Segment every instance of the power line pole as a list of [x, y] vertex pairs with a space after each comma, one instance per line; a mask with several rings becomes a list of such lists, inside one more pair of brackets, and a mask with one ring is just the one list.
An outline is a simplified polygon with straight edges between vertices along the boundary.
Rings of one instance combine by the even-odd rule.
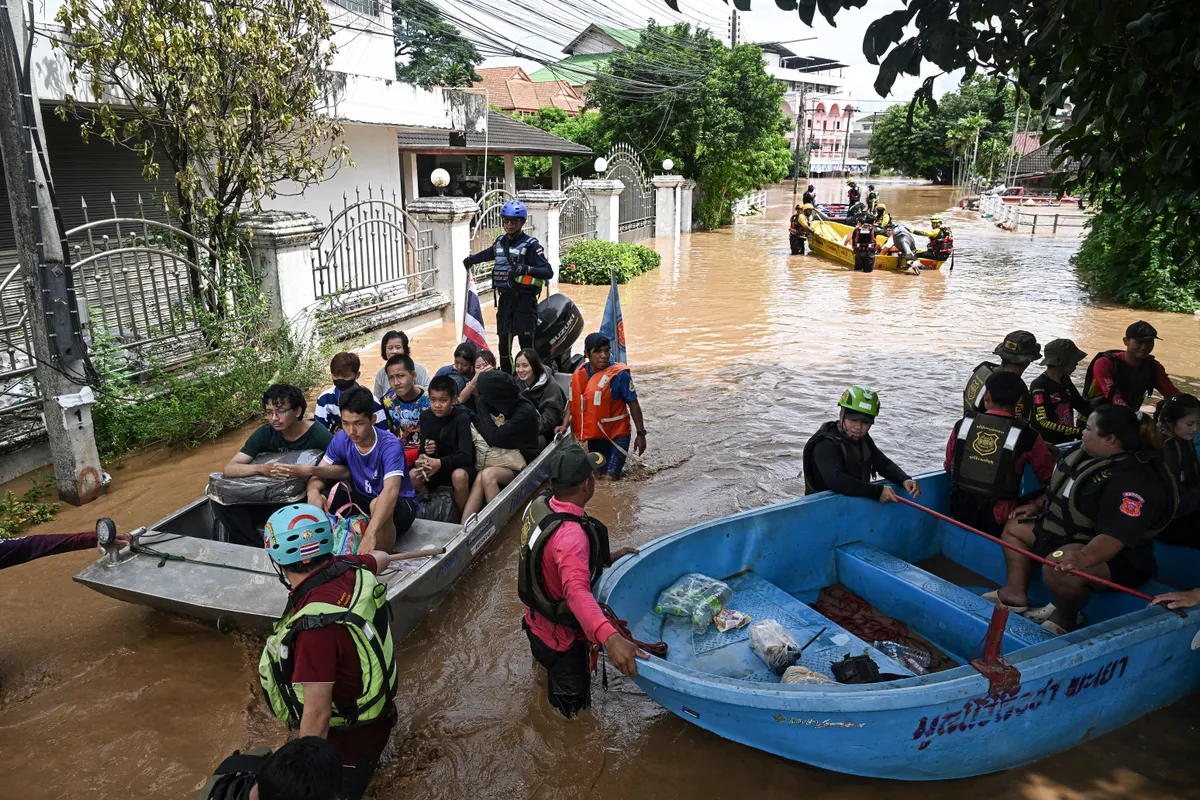
[[842, 172], [846, 174], [846, 165], [848, 149], [848, 141], [850, 133], [850, 128], [852, 116], [855, 110], [853, 107], [848, 105], [844, 110], [847, 116], [846, 121], [845, 137], [842, 152]]
[[796, 125], [794, 140], [795, 147], [794, 162], [793, 202], [798, 192], [798, 187], [801, 147], [805, 140], [803, 129], [803, 119], [806, 102], [808, 84], [802, 82], [799, 103], [797, 110]]
[[738, 43], [738, 17], [736, 9], [731, 12], [731, 24], [730, 28], [731, 34], [731, 48], [736, 47]]
[[91, 405], [95, 397], [83, 381], [85, 351], [69, 268], [65, 263], [61, 234], [52, 203], [48, 162], [43, 160], [45, 137], [27, 66], [22, 64], [22, 51], [28, 31], [21, 4], [0, 0], [0, 151], [16, 241], [18, 268], [22, 270], [26, 291], [26, 310], [34, 351], [25, 355], [34, 360], [57, 486], [62, 500], [79, 506], [96, 498], [102, 491], [102, 473], [92, 425]]

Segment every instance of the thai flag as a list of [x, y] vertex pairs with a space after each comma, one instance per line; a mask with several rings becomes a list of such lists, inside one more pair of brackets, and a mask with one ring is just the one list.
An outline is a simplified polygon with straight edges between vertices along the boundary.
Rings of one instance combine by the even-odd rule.
[[481, 348], [487, 348], [487, 342], [480, 302], [476, 289], [473, 275], [468, 270], [467, 283], [467, 291], [462, 341], [469, 341]]
[[317, 556], [320, 550], [320, 543], [315, 541], [307, 544], [302, 544], [299, 549], [299, 554], [302, 559], [308, 559]]
[[610, 363], [627, 363], [626, 344], [616, 274], [615, 270], [610, 270], [610, 288], [599, 332], [608, 338], [610, 342]]

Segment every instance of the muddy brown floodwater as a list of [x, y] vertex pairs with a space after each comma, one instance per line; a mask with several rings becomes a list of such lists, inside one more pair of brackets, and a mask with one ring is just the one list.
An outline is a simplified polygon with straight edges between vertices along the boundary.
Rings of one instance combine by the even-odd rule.
[[[603, 487], [590, 510], [609, 522], [615, 546], [637, 545], [695, 522], [803, 494], [798, 474], [802, 444], [818, 425], [831, 417], [842, 388], [857, 381], [880, 391], [883, 411], [873, 436], [910, 471], [938, 467], [968, 373], [1010, 329], [1027, 328], [1042, 342], [1065, 335], [1090, 352], [1117, 346], [1128, 322], [1148, 318], [1163, 336], [1156, 353], [1175, 377], [1194, 385], [1200, 375], [1200, 321], [1190, 316], [1133, 311], [1090, 302], [1067, 264], [1078, 240], [1006, 234], [962, 211], [948, 214], [957, 244], [956, 269], [917, 277], [890, 273], [856, 274], [817, 256], [789, 257], [785, 226], [792, 198], [789, 187], [771, 192], [767, 216], [662, 245], [663, 266], [621, 289], [629, 352], [647, 421], [649, 450], [627, 481]], [[515, 593], [516, 531], [512, 526], [400, 649], [399, 724], [371, 795], [377, 798], [733, 797], [763, 800], [801, 796], [914, 798], [1013, 797], [1040, 800], [1200, 797], [1195, 695], [1058, 756], [1010, 772], [947, 783], [903, 784], [846, 776], [800, 765], [720, 739], [667, 713], [612, 670], [607, 694], [596, 687], [594, 711], [569, 724], [550, 709], [518, 622], [522, 610]], [[258, 640], [107, 599], [69, 581], [95, 555], [77, 552], [0, 572], [0, 798], [139, 798], [188, 796], [233, 748], [284, 742], [286, 734], [267, 712], [257, 689]], [[84, 530], [103, 514], [127, 528], [152, 522], [201, 494], [207, 477], [238, 449], [248, 428], [191, 452], [154, 451], [129, 458], [106, 497], [82, 509], [64, 509], [56, 521], [37, 530]], [[949, 189], [880, 183], [880, 196], [899, 219], [914, 220], [952, 205]], [[432, 370], [447, 362], [458, 332], [444, 326], [416, 334], [413, 355]], [[604, 304], [605, 288], [563, 287], [580, 305], [593, 330]], [[841, 196], [841, 181], [819, 183], [822, 201]], [[380, 364], [376, 350], [364, 359], [364, 383]]]

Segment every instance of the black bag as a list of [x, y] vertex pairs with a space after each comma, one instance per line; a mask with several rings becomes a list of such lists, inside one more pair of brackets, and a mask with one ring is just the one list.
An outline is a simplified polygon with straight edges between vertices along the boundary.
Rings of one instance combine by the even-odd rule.
[[432, 521], [452, 523], [459, 523], [461, 513], [454, 503], [452, 491], [449, 487], [437, 487], [431, 493], [418, 496], [420, 508], [416, 518]]
[[851, 685], [899, 680], [910, 676], [891, 673], [881, 673], [876, 663], [867, 655], [852, 656], [848, 654], [840, 661], [830, 662], [830, 667], [836, 682]]
[[[239, 478], [226, 478], [222, 472], [210, 473], [206, 494], [211, 501], [224, 505], [255, 504], [272, 504], [283, 505], [292, 503], [305, 502], [308, 478], [298, 478], [282, 480], [258, 475]], [[252, 464], [276, 463], [315, 466], [322, 458], [323, 450], [303, 450], [261, 454], [252, 460]]]

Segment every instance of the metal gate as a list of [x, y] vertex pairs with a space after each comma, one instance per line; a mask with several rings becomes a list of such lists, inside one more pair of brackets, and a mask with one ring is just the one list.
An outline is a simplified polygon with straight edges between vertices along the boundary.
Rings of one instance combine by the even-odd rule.
[[[471, 223], [471, 253], [478, 252], [493, 244], [498, 237], [504, 233], [501, 221], [501, 213], [503, 205], [510, 200], [517, 200], [516, 196], [504, 189], [493, 189], [481, 196], [477, 204], [477, 209]], [[494, 265], [491, 261], [474, 266], [473, 271], [477, 289], [480, 293], [491, 287], [491, 278]], [[526, 231], [533, 235], [530, 228], [526, 227]]]
[[579, 179], [574, 179], [565, 190], [567, 198], [561, 212], [560, 221], [560, 253], [565, 252], [568, 247], [577, 242], [597, 238], [597, 214], [594, 206], [583, 190]]
[[389, 200], [382, 186], [377, 190], [369, 186], [367, 199], [356, 187], [354, 204], [344, 193], [342, 210], [337, 211], [330, 205], [330, 222], [312, 247], [312, 264], [315, 295], [323, 304], [320, 315], [323, 329], [334, 335], [342, 335], [382, 325], [424, 310], [425, 300], [436, 306], [436, 278], [432, 232], [419, 227], [399, 204], [397, 195], [393, 190]]
[[607, 166], [604, 179], [621, 180], [625, 187], [619, 196], [619, 240], [624, 241], [638, 241], [654, 236], [655, 204], [654, 189], [648, 177], [648, 172], [642, 159], [630, 145], [618, 142], [607, 156]]

